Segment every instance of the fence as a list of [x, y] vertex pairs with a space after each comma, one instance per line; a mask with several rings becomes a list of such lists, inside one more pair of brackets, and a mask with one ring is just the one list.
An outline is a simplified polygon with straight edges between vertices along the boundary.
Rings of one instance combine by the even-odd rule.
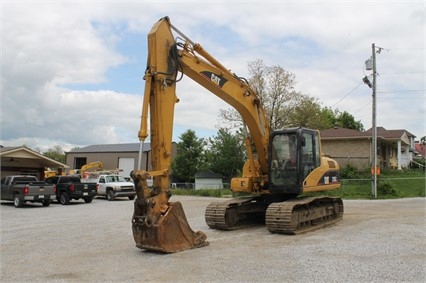
[[[426, 177], [389, 177], [379, 176], [377, 184], [377, 198], [391, 198], [414, 197], [425, 197], [426, 187]], [[336, 190], [323, 192], [314, 193], [314, 195], [318, 195], [337, 196], [346, 199], [372, 199], [372, 178], [360, 178], [358, 179], [341, 179], [342, 186], [340, 190]], [[187, 190], [187, 193], [183, 192], [180, 194], [196, 194], [210, 196], [226, 197], [235, 196], [230, 190], [230, 183], [223, 183], [224, 187], [220, 189], [209, 189], [195, 190], [195, 183], [173, 183], [171, 186], [172, 190], [175, 189]]]
[[[425, 197], [426, 187], [426, 177], [384, 177], [380, 176], [377, 180], [377, 186], [378, 198], [414, 197]], [[372, 195], [372, 178], [366, 178], [364, 179], [341, 179], [341, 189], [332, 193], [338, 195], [344, 198], [370, 198]]]
[[[170, 186], [171, 189], [180, 189], [195, 190], [195, 183], [171, 183]], [[218, 187], [218, 185], [217, 183], [213, 183], [209, 184], [210, 183], [206, 183], [202, 185], [205, 185], [207, 189], [208, 188], [214, 188], [218, 190], [229, 190], [230, 188], [230, 187], [229, 183], [222, 183], [222, 188]]]

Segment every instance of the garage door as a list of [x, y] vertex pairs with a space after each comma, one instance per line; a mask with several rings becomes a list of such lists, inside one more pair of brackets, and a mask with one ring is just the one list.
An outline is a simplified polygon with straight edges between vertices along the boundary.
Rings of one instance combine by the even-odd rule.
[[124, 170], [120, 172], [120, 175], [125, 177], [129, 177], [132, 170], [134, 170], [134, 166], [135, 160], [134, 158], [119, 158], [119, 169], [120, 169]]

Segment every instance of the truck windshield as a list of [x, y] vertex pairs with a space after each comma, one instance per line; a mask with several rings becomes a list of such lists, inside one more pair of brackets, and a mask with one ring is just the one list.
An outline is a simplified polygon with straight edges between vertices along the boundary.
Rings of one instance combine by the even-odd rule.
[[125, 177], [120, 176], [107, 176], [107, 182], [125, 182], [127, 181], [123, 178]]

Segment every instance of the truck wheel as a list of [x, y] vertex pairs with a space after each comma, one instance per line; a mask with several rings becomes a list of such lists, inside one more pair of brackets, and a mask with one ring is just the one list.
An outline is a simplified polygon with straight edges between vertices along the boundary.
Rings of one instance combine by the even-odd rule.
[[135, 198], [135, 196], [128, 196], [129, 200], [134, 200]]
[[61, 192], [60, 195], [60, 203], [63, 205], [67, 205], [71, 202], [70, 201], [68, 194], [65, 192]]
[[91, 203], [93, 199], [94, 198], [89, 197], [88, 198], [84, 198], [84, 202], [87, 203]]
[[51, 202], [50, 200], [43, 200], [42, 203], [43, 206], [46, 207], [50, 206]]
[[21, 199], [19, 194], [15, 194], [14, 197], [14, 206], [17, 208], [23, 207], [24, 205], [24, 201]]
[[108, 201], [113, 201], [114, 199], [114, 195], [113, 190], [108, 190], [107, 192], [107, 196], [106, 196]]

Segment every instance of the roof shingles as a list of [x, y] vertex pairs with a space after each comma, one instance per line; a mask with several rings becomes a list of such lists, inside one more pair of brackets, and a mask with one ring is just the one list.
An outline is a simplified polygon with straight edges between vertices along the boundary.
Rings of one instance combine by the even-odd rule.
[[[320, 131], [321, 137], [323, 139], [346, 138], [367, 138], [372, 136], [372, 127], [368, 130], [363, 132], [356, 130], [336, 127], [334, 128], [326, 129]], [[416, 137], [409, 132], [405, 130], [387, 130], [382, 127], [377, 127], [377, 136], [387, 139], [401, 139], [405, 132], [408, 137]]]
[[[138, 152], [140, 147], [140, 143], [125, 143], [121, 144], [107, 144], [91, 145], [86, 147], [74, 149], [69, 152], [76, 153], [82, 153], [103, 152]], [[150, 150], [150, 143], [144, 143], [143, 149], [144, 153]]]

